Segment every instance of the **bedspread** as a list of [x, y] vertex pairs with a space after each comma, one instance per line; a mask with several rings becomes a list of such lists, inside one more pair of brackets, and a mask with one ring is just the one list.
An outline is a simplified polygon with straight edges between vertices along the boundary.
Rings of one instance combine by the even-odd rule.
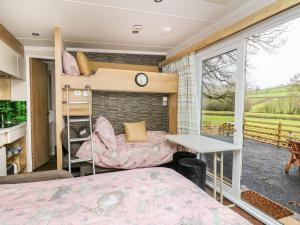
[[[124, 134], [117, 135], [116, 138], [117, 145], [116, 149], [107, 149], [100, 139], [98, 135], [94, 133], [93, 138], [95, 157], [95, 165], [106, 168], [112, 168], [131, 169], [136, 168], [157, 166], [171, 161], [173, 154], [176, 150], [176, 146], [166, 142], [164, 135], [166, 135], [166, 132], [156, 131], [147, 131], [148, 138], [148, 142], [144, 142], [130, 143], [126, 142]], [[87, 142], [83, 143], [76, 156], [79, 158], [91, 158], [90, 141]]]
[[85, 225], [89, 224], [106, 225], [249, 225], [251, 224], [230, 209], [222, 205], [192, 183], [172, 170], [164, 168], [149, 168], [145, 169], [138, 169], [70, 179], [47, 181], [34, 183], [7, 185], [0, 185], [0, 225], [7, 225], [59, 225]]

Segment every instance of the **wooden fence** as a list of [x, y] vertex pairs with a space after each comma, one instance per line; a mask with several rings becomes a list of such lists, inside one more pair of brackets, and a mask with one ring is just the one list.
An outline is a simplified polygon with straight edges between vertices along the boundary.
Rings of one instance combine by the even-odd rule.
[[[244, 122], [244, 138], [247, 138], [260, 141], [279, 146], [288, 146], [288, 138], [300, 138], [300, 125], [294, 125], [286, 124], [279, 122], [267, 122], [251, 120], [246, 119]], [[219, 135], [224, 135], [228, 136], [233, 135], [234, 130], [234, 126], [233, 122], [229, 122], [223, 124], [219, 126]]]

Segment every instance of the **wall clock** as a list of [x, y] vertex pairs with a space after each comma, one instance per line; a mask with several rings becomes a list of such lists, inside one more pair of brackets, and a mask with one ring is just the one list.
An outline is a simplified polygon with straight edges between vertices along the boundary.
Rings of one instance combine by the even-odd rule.
[[148, 81], [148, 76], [144, 73], [138, 73], [135, 77], [135, 81], [138, 86], [143, 87], [147, 85]]

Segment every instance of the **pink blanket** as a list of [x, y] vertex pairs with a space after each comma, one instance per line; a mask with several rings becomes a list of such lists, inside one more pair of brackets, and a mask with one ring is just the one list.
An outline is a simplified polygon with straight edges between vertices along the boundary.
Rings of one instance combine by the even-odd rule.
[[249, 225], [251, 224], [230, 209], [222, 205], [192, 183], [172, 170], [164, 168], [147, 168], [83, 177], [34, 183], [20, 184], [0, 185], [0, 225], [7, 225], [56, 225], [60, 224], [73, 225], [85, 225], [89, 224], [106, 225]]
[[[165, 132], [157, 131], [147, 131], [149, 142], [128, 143], [126, 142], [124, 134], [118, 135], [116, 136], [117, 148], [115, 149], [107, 149], [101, 141], [99, 137], [95, 132], [93, 135], [93, 139], [95, 154], [95, 165], [106, 168], [116, 168], [129, 169], [145, 167], [150, 167], [159, 165], [170, 162], [173, 154], [176, 150], [176, 146], [167, 143], [165, 137], [164, 139]], [[85, 142], [78, 151], [76, 156], [79, 158], [89, 158], [91, 153], [90, 148], [91, 142]]]

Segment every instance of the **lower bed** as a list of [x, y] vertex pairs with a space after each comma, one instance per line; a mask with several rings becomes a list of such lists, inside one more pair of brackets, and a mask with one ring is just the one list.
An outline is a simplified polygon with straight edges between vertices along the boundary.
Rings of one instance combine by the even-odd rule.
[[43, 224], [51, 225], [64, 224], [78, 224], [83, 225], [87, 224], [116, 225], [230, 225], [249, 225], [250, 223], [230, 209], [222, 205], [192, 183], [172, 170], [164, 168], [146, 168], [84, 177], [24, 184], [4, 185], [0, 185], [0, 225]]
[[[148, 138], [148, 142], [138, 142], [134, 143], [130, 142], [126, 142], [125, 134], [116, 135], [116, 142], [117, 146], [116, 149], [107, 149], [100, 139], [98, 135], [94, 132], [93, 136], [93, 140], [95, 155], [94, 153], [96, 166], [104, 168], [127, 169], [132, 169], [144, 167], [149, 167], [158, 166], [172, 161], [173, 153], [177, 152], [176, 151], [176, 146], [166, 141], [165, 135], [168, 133], [161, 131], [148, 131], [147, 134]], [[91, 145], [90, 140], [82, 144], [76, 155], [79, 158], [91, 158]]]

